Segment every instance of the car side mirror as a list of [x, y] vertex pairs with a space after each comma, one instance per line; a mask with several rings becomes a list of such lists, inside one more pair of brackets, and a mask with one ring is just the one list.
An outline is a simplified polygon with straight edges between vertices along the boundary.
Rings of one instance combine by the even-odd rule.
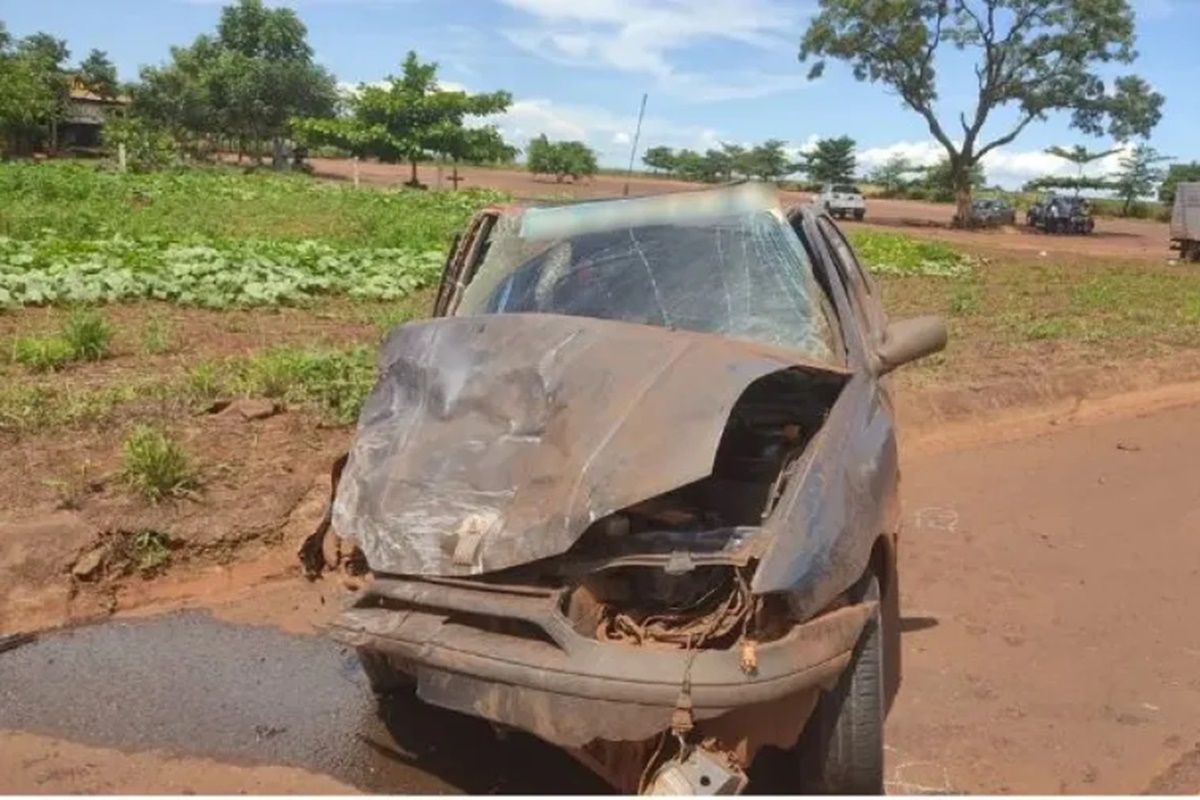
[[883, 343], [876, 349], [874, 369], [877, 374], [883, 375], [903, 365], [931, 355], [944, 349], [947, 343], [948, 335], [946, 325], [942, 318], [935, 316], [925, 316], [900, 320], [889, 324], [885, 331]]

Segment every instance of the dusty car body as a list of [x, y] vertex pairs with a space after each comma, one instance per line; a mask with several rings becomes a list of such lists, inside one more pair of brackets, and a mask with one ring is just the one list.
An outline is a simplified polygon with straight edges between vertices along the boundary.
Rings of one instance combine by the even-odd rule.
[[625, 793], [738, 793], [758, 750], [769, 745], [795, 754], [795, 788], [882, 792], [882, 723], [899, 681], [896, 545], [899, 528], [897, 449], [886, 375], [893, 367], [944, 347], [945, 326], [927, 317], [887, 325], [873, 283], [828, 215], [810, 207], [782, 210], [762, 187], [749, 186], [545, 208], [495, 207], [478, 212], [451, 249], [431, 319], [397, 327], [382, 347], [379, 380], [364, 406], [353, 445], [340, 468], [329, 521], [361, 551], [372, 577], [329, 633], [355, 648], [377, 692], [408, 690], [430, 703], [532, 733], [571, 752]]
[[1006, 225], [1015, 225], [1016, 212], [1012, 205], [1006, 200], [1002, 198], [979, 198], [972, 201], [972, 215], [977, 225], [988, 227], [994, 227]]

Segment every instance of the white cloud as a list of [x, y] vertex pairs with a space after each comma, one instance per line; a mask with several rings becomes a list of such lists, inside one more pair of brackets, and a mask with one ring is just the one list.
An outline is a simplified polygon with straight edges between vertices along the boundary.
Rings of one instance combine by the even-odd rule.
[[682, 71], [671, 62], [671, 54], [709, 41], [733, 42], [777, 54], [795, 54], [795, 39], [780, 32], [799, 30], [803, 4], [778, 0], [710, 0], [700, 3], [689, 0], [499, 0], [505, 4], [534, 18], [534, 26], [504, 31], [508, 39], [518, 47], [560, 65], [600, 67], [649, 76], [658, 87], [680, 97], [702, 102], [759, 97], [800, 89], [807, 81], [799, 69], [777, 74], [748, 69], [714, 75]]
[[[983, 160], [988, 182], [1010, 188], [1017, 188], [1028, 180], [1045, 176], [1075, 176], [1079, 169], [1069, 161], [1039, 150], [1018, 150], [999, 148], [988, 153]], [[936, 141], [902, 141], [888, 145], [869, 148], [859, 151], [857, 155], [860, 171], [865, 173], [895, 157], [902, 157], [917, 166], [932, 166], [945, 156], [945, 149]], [[1119, 166], [1122, 150], [1090, 164], [1082, 171], [1085, 176], [1098, 177], [1115, 171]]]

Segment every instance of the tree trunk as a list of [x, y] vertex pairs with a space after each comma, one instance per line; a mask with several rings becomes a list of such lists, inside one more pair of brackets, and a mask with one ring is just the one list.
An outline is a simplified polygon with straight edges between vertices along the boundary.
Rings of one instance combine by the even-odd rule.
[[972, 197], [971, 186], [957, 186], [955, 191], [956, 205], [955, 223], [959, 227], [972, 227], [973, 223], [972, 210]]
[[418, 179], [418, 163], [416, 157], [410, 160], [411, 172], [410, 182], [413, 187], [417, 186], [419, 182]]

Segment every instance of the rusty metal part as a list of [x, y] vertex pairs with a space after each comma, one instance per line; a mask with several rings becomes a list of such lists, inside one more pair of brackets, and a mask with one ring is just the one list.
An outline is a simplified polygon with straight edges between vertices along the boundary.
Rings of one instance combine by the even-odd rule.
[[[709, 476], [730, 411], [750, 384], [772, 373], [798, 369], [813, 387], [836, 387], [847, 379], [839, 368], [813, 363], [795, 351], [704, 334], [606, 320], [541, 314], [506, 314], [437, 319], [403, 326], [391, 332], [381, 358], [381, 378], [365, 403], [357, 435], [334, 502], [333, 526], [362, 549], [374, 572], [414, 575], [470, 575], [499, 570], [564, 553], [596, 519]], [[479, 541], [460, 551], [457, 534], [469, 517], [475, 520], [469, 533]]]
[[710, 641], [724, 637], [739, 629], [744, 632], [757, 607], [757, 600], [750, 595], [748, 586], [740, 572], [735, 570], [732, 574], [733, 579], [725, 584], [719, 584], [698, 602], [686, 608], [666, 611], [650, 611], [627, 610], [606, 606], [597, 629], [597, 640], [639, 645], [648, 644], [666, 644], [689, 649], [707, 647]]
[[875, 603], [850, 605], [792, 628], [783, 638], [756, 647], [757, 671], [749, 676], [742, 669], [738, 649], [693, 651], [599, 642], [576, 631], [563, 614], [563, 591], [550, 589], [535, 593], [482, 592], [452, 585], [377, 576], [349, 610], [343, 613], [330, 628], [331, 635], [346, 644], [387, 654], [414, 664], [420, 696], [429, 702], [524, 729], [563, 746], [578, 747], [593, 739], [641, 740], [669, 727], [688, 659], [692, 659], [690, 696], [697, 722], [743, 706], [772, 701], [837, 679]]

